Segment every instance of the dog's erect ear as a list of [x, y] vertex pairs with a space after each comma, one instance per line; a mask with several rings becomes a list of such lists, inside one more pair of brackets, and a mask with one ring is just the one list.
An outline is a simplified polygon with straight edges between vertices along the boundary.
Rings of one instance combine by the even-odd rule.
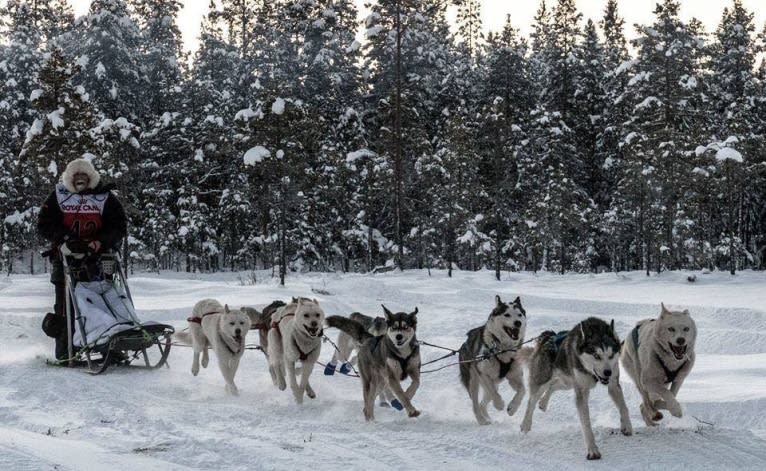
[[319, 305], [319, 303], [317, 299], [315, 298], [312, 299], [312, 300], [314, 304]]
[[411, 321], [414, 325], [417, 321], [417, 317], [418, 309], [419, 308], [415, 307], [414, 311], [409, 314]]
[[579, 325], [581, 333], [582, 340], [583, 339], [585, 339], [585, 336], [583, 323], [582, 321]]
[[616, 335], [615, 328], [615, 323], [613, 318], [610, 323], [610, 328], [612, 333]]
[[688, 309], [684, 309], [683, 312], [683, 314], [687, 315], [687, 316], [691, 314], [689, 313]]
[[384, 305], [381, 305], [384, 311], [385, 317], [388, 322], [393, 315], [393, 313], [387, 309]]
[[496, 307], [499, 307], [502, 303], [501, 299], [499, 295], [496, 295], [495, 298], [496, 303]]
[[291, 299], [291, 303], [299, 303], [299, 298], [293, 297]]
[[227, 315], [230, 311], [229, 306], [228, 308], [228, 304], [225, 304], [224, 309], [224, 313], [227, 313]]
[[520, 305], [521, 303], [520, 298], [518, 295], [513, 302], [514, 304], [518, 304]]
[[661, 302], [661, 315], [663, 315], [669, 312], [665, 306], [664, 307], [664, 302]]

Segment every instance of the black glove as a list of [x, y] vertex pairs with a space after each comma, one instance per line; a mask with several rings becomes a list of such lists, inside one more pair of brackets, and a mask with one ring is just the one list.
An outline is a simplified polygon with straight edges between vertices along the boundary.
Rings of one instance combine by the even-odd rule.
[[87, 254], [90, 250], [86, 243], [80, 240], [76, 239], [72, 239], [67, 241], [60, 246], [61, 253], [65, 256], [70, 256], [76, 254]]

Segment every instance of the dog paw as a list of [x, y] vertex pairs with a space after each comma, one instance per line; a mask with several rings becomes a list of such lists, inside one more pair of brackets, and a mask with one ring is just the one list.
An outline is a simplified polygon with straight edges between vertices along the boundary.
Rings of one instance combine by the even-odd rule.
[[493, 401], [493, 407], [497, 410], [499, 411], [504, 409], [505, 408], [505, 404], [503, 399], [499, 397], [494, 400]]
[[234, 396], [239, 396], [239, 392], [237, 387], [233, 384], [227, 384], [225, 387], [226, 392], [231, 395]]
[[481, 418], [477, 417], [477, 423], [482, 426], [489, 425], [493, 422], [490, 419], [482, 417]]
[[312, 390], [307, 389], [306, 394], [310, 399], [315, 399], [316, 397], [316, 393]]
[[414, 409], [410, 411], [409, 410], [408, 415], [411, 418], [413, 418], [417, 417], [421, 414], [419, 410]]
[[391, 407], [389, 403], [386, 401], [379, 401], [379, 405], [380, 407], [389, 408]]
[[627, 425], [621, 427], [621, 433], [625, 436], [632, 436], [633, 432], [632, 426], [631, 424], [627, 424]]
[[395, 399], [391, 400], [391, 406], [395, 409], [399, 411], [403, 410], [405, 408], [404, 407], [398, 399], [394, 398]]
[[511, 402], [508, 406], [506, 410], [506, 411], [509, 416], [513, 416], [518, 409], [521, 403], [517, 403]]
[[341, 374], [348, 375], [350, 372], [351, 374], [351, 366], [349, 363], [345, 362], [346, 363], [341, 364], [339, 371]]
[[673, 405], [672, 405], [668, 408], [671, 415], [677, 418], [683, 417], [682, 416], [682, 410], [679, 404], [675, 404]]
[[527, 422], [526, 420], [524, 421], [523, 421], [520, 427], [520, 431], [523, 433], [528, 433], [531, 429], [531, 422]]
[[597, 447], [593, 447], [588, 449], [587, 460], [597, 460], [601, 459], [601, 455], [600, 452]]
[[543, 411], [543, 412], [547, 411], [548, 404], [541, 401], [538, 405], [539, 410]]
[[207, 368], [209, 363], [209, 359], [208, 358], [204, 358], [201, 360], [201, 364], [203, 368]]
[[199, 372], [199, 368], [198, 366], [196, 367], [192, 367], [191, 371], [193, 375], [193, 376], [197, 376]]
[[336, 365], [331, 363], [328, 363], [325, 367], [324, 371], [324, 375], [330, 376], [335, 374], [335, 369]]

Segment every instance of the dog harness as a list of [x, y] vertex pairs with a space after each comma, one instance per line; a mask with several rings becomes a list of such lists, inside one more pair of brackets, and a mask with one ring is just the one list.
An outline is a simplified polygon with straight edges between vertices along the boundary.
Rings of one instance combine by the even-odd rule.
[[570, 331], [561, 331], [552, 336], [554, 351], [556, 354], [560, 349], [561, 345], [568, 335]]
[[[685, 366], [688, 360], [683, 362], [676, 370], [670, 370], [665, 364], [657, 353], [655, 352], [656, 359], [660, 364], [664, 371], [665, 375], [665, 380], [664, 384], [668, 384], [673, 382], [676, 378], [681, 369]], [[632, 331], [631, 335], [634, 346], [636, 352], [638, 352], [639, 344], [639, 325], [636, 325]], [[655, 319], [651, 319], [652, 323]]]
[[201, 325], [202, 319], [203, 317], [214, 314], [218, 314], [221, 312], [217, 311], [212, 311], [201, 315], [202, 316], [194, 316], [187, 318], [188, 323], [189, 322], [196, 323]]
[[284, 315], [280, 317], [281, 318], [277, 321], [272, 321], [271, 325], [271, 329], [272, 328], [276, 329], [279, 334], [281, 335], [281, 331], [279, 329], [279, 324], [285, 317], [294, 316], [295, 316], [295, 312], [291, 312]]
[[[500, 367], [499, 372], [499, 379], [503, 378], [507, 375], [511, 368], [514, 361], [513, 357], [507, 362], [502, 361], [499, 357], [499, 352], [495, 352], [496, 347], [492, 347], [488, 345], [482, 340], [485, 347], [489, 350], [489, 354], [494, 356], [495, 360], [499, 363]], [[499, 343], [498, 339], [493, 334], [492, 336], [495, 340], [495, 346]]]
[[[402, 371], [400, 381], [406, 379], [408, 375], [406, 368], [409, 361], [415, 354], [418, 350], [415, 348], [413, 348], [410, 354], [405, 358], [400, 357], [400, 356], [393, 352], [392, 353], [395, 359], [399, 362], [401, 370]], [[374, 337], [371, 347], [371, 352], [374, 352], [377, 348], [380, 342], [385, 336], [383, 335]]]
[[315, 351], [317, 347], [316, 347], [305, 354], [300, 348], [295, 339], [294, 337], [293, 339], [293, 343], [296, 349], [299, 353], [299, 358], [301, 361], [305, 361], [308, 359], [309, 355]]

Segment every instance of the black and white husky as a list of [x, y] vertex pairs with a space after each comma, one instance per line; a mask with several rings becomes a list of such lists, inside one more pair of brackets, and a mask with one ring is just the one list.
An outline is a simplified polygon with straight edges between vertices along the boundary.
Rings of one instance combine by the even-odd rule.
[[599, 383], [607, 386], [609, 394], [620, 412], [621, 432], [625, 435], [632, 435], [632, 427], [621, 387], [619, 381], [619, 364], [620, 342], [614, 330], [614, 321], [609, 324], [600, 319], [592, 317], [579, 323], [570, 331], [557, 334], [552, 331], [545, 331], [540, 335], [528, 361], [530, 376], [529, 381], [530, 395], [524, 419], [521, 426], [521, 432], [528, 432], [531, 428], [534, 410], [538, 403], [541, 410], [546, 411], [552, 392], [574, 388], [576, 405], [587, 449], [587, 460], [600, 459], [601, 455], [596, 445], [592, 429], [588, 402], [590, 390]]
[[695, 345], [697, 333], [696, 325], [688, 310], [678, 311], [669, 311], [662, 303], [659, 318], [642, 320], [637, 324], [624, 344], [621, 356], [623, 366], [636, 385], [642, 397], [640, 408], [643, 419], [648, 426], [654, 426], [664, 417], [658, 409], [666, 409], [675, 417], [682, 417], [682, 409], [676, 397], [685, 379], [690, 372], [695, 362]]
[[[467, 390], [472, 401], [474, 414], [479, 424], [484, 425], [491, 423], [487, 410], [487, 406], [490, 400], [498, 411], [504, 407], [504, 402], [498, 391], [498, 384], [506, 378], [516, 393], [507, 407], [508, 415], [513, 415], [521, 404], [525, 391], [523, 379], [522, 362], [517, 361], [517, 355], [524, 338], [526, 326], [526, 313], [518, 296], [511, 304], [503, 303], [499, 296], [495, 296], [496, 304], [484, 326], [470, 330], [467, 334], [467, 339], [459, 351], [461, 381]], [[489, 354], [489, 358], [479, 361], [470, 361]], [[478, 397], [483, 389], [483, 398]]]
[[[387, 327], [385, 335], [374, 336], [367, 331], [362, 324], [341, 316], [330, 316], [326, 318], [328, 326], [337, 328], [348, 334], [357, 342], [361, 344], [358, 355], [359, 371], [362, 380], [364, 404], [363, 412], [366, 420], [374, 420], [374, 412], [375, 398], [389, 388], [407, 411], [410, 417], [417, 417], [421, 413], [412, 405], [411, 401], [420, 384], [420, 368], [421, 362], [418, 342], [416, 335], [418, 308], [410, 313], [401, 312], [393, 313], [383, 306]], [[407, 377], [411, 377], [411, 383], [405, 392], [401, 384]]]

